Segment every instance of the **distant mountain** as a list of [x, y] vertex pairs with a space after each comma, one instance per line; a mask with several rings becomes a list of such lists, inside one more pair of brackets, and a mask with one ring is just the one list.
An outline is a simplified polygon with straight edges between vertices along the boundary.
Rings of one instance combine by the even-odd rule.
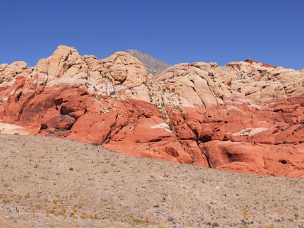
[[132, 49], [126, 51], [141, 61], [146, 67], [150, 73], [154, 75], [159, 73], [163, 71], [169, 67], [170, 65], [148, 54], [137, 50]]

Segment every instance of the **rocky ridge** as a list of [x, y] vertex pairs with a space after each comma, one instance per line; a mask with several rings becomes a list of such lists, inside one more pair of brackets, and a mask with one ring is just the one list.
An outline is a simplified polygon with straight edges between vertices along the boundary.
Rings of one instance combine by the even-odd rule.
[[135, 156], [156, 158], [214, 168], [244, 172], [251, 172], [263, 175], [279, 175], [295, 177], [304, 177], [304, 72], [278, 67], [250, 60], [230, 63], [224, 66], [203, 62], [175, 65], [154, 76], [149, 71], [144, 64], [128, 52], [117, 52], [107, 58], [100, 60], [93, 56], [81, 56], [76, 49], [60, 45], [51, 56], [38, 62], [36, 66], [30, 68], [23, 62], [16, 62], [9, 65], [0, 65], [0, 118], [2, 122], [12, 123], [24, 126], [34, 134], [51, 135], [101, 145], [112, 150]]

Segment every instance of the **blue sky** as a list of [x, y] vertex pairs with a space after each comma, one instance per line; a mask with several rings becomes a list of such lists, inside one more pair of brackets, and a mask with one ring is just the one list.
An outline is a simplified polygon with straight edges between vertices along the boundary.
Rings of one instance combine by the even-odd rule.
[[138, 49], [158, 57], [171, 64], [182, 62], [205, 61], [213, 61], [222, 64], [232, 61], [252, 58], [268, 63], [296, 68], [304, 68], [304, 0], [298, 0], [205, 0], [111, 0], [82, 0], [0, 0], [0, 62], [8, 63], [17, 60], [24, 60], [32, 65], [40, 58], [49, 56], [58, 44], [64, 44], [74, 46], [83, 54], [93, 54], [99, 57], [104, 57], [117, 50]]

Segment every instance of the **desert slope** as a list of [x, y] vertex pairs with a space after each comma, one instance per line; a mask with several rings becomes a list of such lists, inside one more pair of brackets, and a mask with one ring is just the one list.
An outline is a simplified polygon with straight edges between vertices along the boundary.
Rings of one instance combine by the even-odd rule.
[[187, 165], [179, 165], [171, 162], [132, 158], [118, 153], [109, 152], [101, 147], [53, 138], [26, 136], [0, 135], [0, 175], [1, 179], [0, 192], [0, 216], [15, 227], [171, 227], [236, 227], [247, 224], [251, 227], [266, 227], [275, 226], [296, 227], [304, 224], [303, 212], [304, 208], [304, 181], [300, 179], [290, 179], [283, 177], [263, 177], [252, 175], [226, 173], [211, 169], [202, 169]]

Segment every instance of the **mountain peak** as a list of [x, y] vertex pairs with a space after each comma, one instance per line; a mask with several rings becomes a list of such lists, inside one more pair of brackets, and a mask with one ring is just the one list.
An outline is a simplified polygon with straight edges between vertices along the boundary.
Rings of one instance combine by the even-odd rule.
[[144, 52], [134, 49], [130, 49], [125, 52], [131, 53], [130, 54], [135, 57], [143, 63], [149, 72], [150, 73], [154, 75], [159, 73], [163, 71], [169, 67], [170, 65]]

